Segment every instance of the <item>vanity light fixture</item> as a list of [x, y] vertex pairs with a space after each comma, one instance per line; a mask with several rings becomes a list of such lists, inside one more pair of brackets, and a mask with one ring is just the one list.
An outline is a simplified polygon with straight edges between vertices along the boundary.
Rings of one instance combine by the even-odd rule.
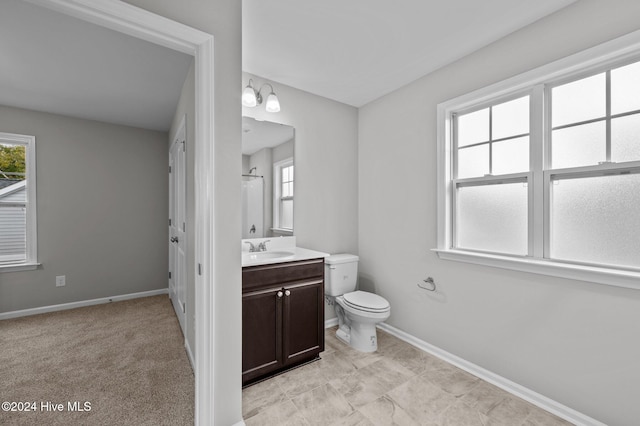
[[260, 89], [261, 90], [256, 91], [252, 84], [254, 83], [251, 78], [248, 84], [243, 91], [242, 96], [242, 105], [248, 107], [254, 107], [261, 104], [263, 100], [261, 92], [267, 85], [272, 90], [267, 97], [265, 107], [266, 112], [280, 112], [280, 106], [279, 101], [273, 89], [272, 85], [268, 83], [264, 83]]

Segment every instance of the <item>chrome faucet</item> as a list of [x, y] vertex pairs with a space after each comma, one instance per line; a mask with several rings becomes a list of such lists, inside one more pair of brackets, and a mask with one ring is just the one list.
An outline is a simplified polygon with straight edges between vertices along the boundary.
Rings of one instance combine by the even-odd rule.
[[260, 250], [258, 249], [256, 249], [255, 245], [253, 243], [246, 241], [245, 244], [249, 244], [249, 252], [255, 252]]
[[271, 240], [267, 240], [260, 242], [258, 245], [257, 251], [267, 251], [266, 243], [270, 241]]

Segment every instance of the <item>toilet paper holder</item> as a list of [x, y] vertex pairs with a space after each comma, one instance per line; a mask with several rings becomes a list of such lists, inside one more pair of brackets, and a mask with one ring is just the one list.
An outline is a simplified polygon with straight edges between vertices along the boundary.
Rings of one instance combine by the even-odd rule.
[[436, 285], [434, 280], [431, 276], [427, 278], [422, 281], [426, 284], [419, 283], [416, 285], [420, 288], [428, 291], [432, 291], [432, 292], [436, 290]]

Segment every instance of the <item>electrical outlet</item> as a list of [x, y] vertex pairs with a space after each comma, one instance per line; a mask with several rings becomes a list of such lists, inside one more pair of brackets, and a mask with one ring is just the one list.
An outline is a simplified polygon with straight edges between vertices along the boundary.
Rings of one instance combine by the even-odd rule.
[[60, 276], [56, 276], [56, 287], [66, 286], [66, 276], [64, 275]]

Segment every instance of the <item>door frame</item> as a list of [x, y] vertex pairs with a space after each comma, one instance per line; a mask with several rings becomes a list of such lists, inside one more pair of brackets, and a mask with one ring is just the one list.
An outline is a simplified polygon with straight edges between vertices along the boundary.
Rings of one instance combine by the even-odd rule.
[[195, 425], [209, 425], [214, 423], [215, 396], [214, 371], [216, 352], [216, 342], [214, 308], [216, 297], [213, 283], [214, 253], [213, 235], [214, 229], [214, 176], [213, 172], [214, 156], [214, 36], [121, 1], [105, 0], [26, 0], [32, 3], [68, 15], [193, 56], [195, 60], [195, 159], [195, 258], [198, 269], [195, 282], [196, 349], [195, 358]]

